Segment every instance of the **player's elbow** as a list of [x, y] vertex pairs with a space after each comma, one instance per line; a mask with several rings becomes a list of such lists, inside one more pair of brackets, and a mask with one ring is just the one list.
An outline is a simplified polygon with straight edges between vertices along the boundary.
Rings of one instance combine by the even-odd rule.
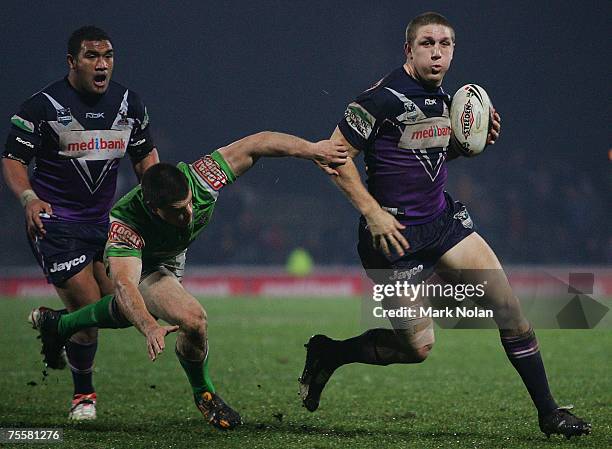
[[246, 166], [247, 168], [253, 165], [256, 160], [263, 155], [267, 154], [270, 148], [272, 139], [273, 132], [269, 131], [262, 131], [257, 133], [250, 135], [227, 147], [225, 152], [222, 151], [224, 158], [231, 161], [235, 166], [239, 167]]
[[263, 142], [264, 142], [270, 139], [275, 133], [272, 131], [264, 130], [266, 131], [261, 131], [254, 134], [253, 136]]
[[2, 157], [2, 171], [5, 181], [9, 186], [19, 178], [28, 178], [27, 170], [27, 166], [22, 163], [18, 161], [7, 157]]
[[275, 133], [271, 131], [261, 131], [251, 136], [252, 140], [252, 145], [249, 145], [250, 151], [250, 156], [255, 159], [256, 159], [263, 154], [269, 150], [271, 146], [270, 143], [272, 140]]

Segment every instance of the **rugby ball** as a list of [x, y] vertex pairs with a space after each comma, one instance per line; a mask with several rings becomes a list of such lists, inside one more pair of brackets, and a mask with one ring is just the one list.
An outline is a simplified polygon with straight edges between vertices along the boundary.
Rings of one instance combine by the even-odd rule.
[[491, 102], [489, 96], [483, 88], [475, 84], [468, 84], [458, 89], [453, 97], [450, 110], [451, 130], [451, 141], [453, 144], [453, 148], [463, 155], [469, 157], [475, 156], [483, 152], [486, 146], [487, 138], [491, 125]]

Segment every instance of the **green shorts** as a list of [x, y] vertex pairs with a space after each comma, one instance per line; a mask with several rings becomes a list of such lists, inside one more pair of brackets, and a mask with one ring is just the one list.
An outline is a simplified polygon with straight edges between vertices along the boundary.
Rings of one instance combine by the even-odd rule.
[[141, 272], [140, 283], [142, 283], [147, 277], [156, 272], [163, 272], [165, 275], [170, 273], [173, 275], [181, 282], [184, 274], [186, 258], [186, 250], [172, 258], [167, 259], [161, 262], [149, 265], [150, 264], [144, 265]]

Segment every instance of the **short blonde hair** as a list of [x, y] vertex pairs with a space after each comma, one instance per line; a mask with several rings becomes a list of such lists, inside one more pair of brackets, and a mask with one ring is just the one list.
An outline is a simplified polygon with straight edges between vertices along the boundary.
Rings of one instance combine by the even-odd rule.
[[423, 26], [434, 24], [448, 27], [451, 31], [452, 41], [455, 42], [455, 33], [453, 28], [447, 18], [440, 14], [435, 12], [426, 12], [417, 16], [410, 21], [406, 29], [405, 35], [406, 39], [406, 44], [412, 44], [416, 37], [418, 29]]

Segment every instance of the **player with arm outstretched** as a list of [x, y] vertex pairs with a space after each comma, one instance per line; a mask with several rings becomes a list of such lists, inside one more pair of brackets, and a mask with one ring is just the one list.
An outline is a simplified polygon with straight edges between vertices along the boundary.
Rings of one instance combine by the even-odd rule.
[[[450, 66], [455, 46], [454, 30], [446, 18], [436, 13], [425, 13], [413, 19], [407, 27], [405, 46], [406, 62], [350, 103], [331, 140], [350, 146], [349, 160], [332, 179], [361, 214], [358, 249], [363, 266], [375, 282], [383, 282], [381, 270], [395, 270], [418, 275], [410, 280], [416, 284], [435, 272], [449, 283], [475, 285], [483, 282], [482, 276], [486, 273], [486, 294], [481, 300], [483, 305], [493, 310], [504, 350], [523, 381], [538, 411], [540, 429], [548, 435], [555, 433], [568, 436], [588, 434], [591, 426], [556, 403], [551, 394], [535, 334], [511, 289], [500, 262], [487, 243], [474, 230], [474, 225], [465, 206], [453, 200], [444, 190], [447, 174], [446, 161], [457, 155], [449, 148], [451, 132], [449, 114], [450, 98], [441, 87], [443, 78]], [[337, 367], [354, 362], [377, 365], [420, 363], [426, 359], [435, 342], [432, 318], [418, 315], [413, 319], [391, 319], [392, 329], [371, 329], [356, 337], [340, 341], [321, 335], [314, 335], [308, 343], [305, 366], [299, 382], [303, 404], [310, 412], [317, 409], [323, 389]], [[367, 190], [352, 160], [360, 152], [364, 152], [367, 174]], [[500, 116], [493, 110], [489, 144], [494, 144], [500, 133]]]
[[[85, 327], [116, 328], [134, 325], [145, 337], [149, 357], [153, 360], [164, 350], [164, 338], [168, 332], [178, 332], [175, 351], [192, 387], [196, 405], [210, 424], [221, 429], [230, 429], [241, 423], [240, 415], [225, 404], [217, 394], [208, 374], [207, 320], [205, 311], [197, 300], [183, 288], [181, 282], [187, 249], [209, 223], [220, 191], [243, 174], [261, 157], [276, 157], [289, 156], [313, 160], [325, 165], [345, 163], [348, 151], [342, 144], [325, 141], [313, 143], [283, 133], [263, 132], [242, 139], [201, 158], [190, 164], [180, 163], [176, 166], [160, 163], [144, 173], [142, 183], [118, 201], [111, 211], [111, 223], [105, 251], [105, 257], [114, 286], [114, 294], [105, 296], [98, 302], [73, 313], [67, 314], [41, 307], [32, 312], [30, 319], [41, 334], [45, 359], [52, 362], [59, 357], [62, 344], [71, 335]], [[165, 320], [171, 326], [161, 326], [156, 319]]]
[[[138, 179], [146, 169], [160, 160], [150, 134], [149, 119], [146, 108], [136, 93], [111, 80], [114, 66], [114, 47], [108, 34], [96, 27], [87, 26], [74, 31], [68, 41], [67, 62], [70, 69], [66, 77], [47, 86], [24, 102], [19, 111], [11, 119], [11, 126], [2, 160], [3, 172], [6, 183], [23, 205], [28, 239], [31, 249], [47, 279], [54, 287], [69, 312], [91, 303], [113, 290], [105, 271], [102, 258], [109, 222], [108, 216], [115, 194], [119, 162], [128, 154]], [[97, 395], [93, 383], [93, 366], [97, 345], [97, 328], [88, 328], [76, 333], [66, 343], [66, 354], [72, 374], [74, 389], [69, 418], [75, 420], [95, 419]], [[64, 368], [67, 362], [61, 356], [51, 368]], [[35, 166], [32, 176], [28, 177], [28, 166], [34, 158]]]

